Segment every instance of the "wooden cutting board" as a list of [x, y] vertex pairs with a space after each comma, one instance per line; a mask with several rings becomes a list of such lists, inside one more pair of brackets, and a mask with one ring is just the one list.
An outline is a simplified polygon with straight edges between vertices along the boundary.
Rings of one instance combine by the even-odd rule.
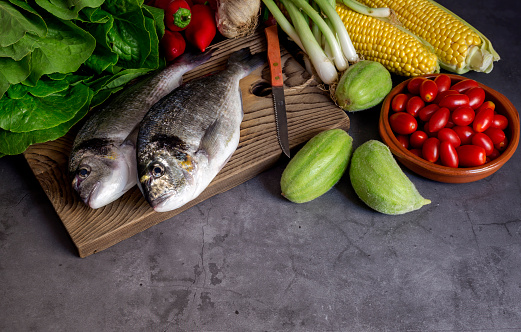
[[[30, 146], [24, 154], [28, 163], [50, 200], [77, 248], [80, 257], [85, 257], [105, 249], [148, 228], [172, 217], [210, 197], [230, 189], [252, 178], [273, 165], [282, 155], [277, 139], [272, 98], [269, 81], [269, 69], [266, 65], [240, 81], [243, 99], [244, 119], [241, 125], [241, 137], [239, 145], [233, 156], [205, 191], [197, 198], [177, 210], [161, 213], [157, 213], [149, 206], [136, 186], [118, 200], [102, 208], [94, 210], [85, 205], [73, 190], [67, 172], [68, 159], [75, 135], [79, 128], [75, 127], [65, 136], [57, 140]], [[292, 56], [282, 49], [282, 59], [285, 88], [290, 145], [293, 148], [305, 142], [323, 130], [335, 128], [349, 129], [349, 117], [331, 101], [328, 93], [320, 89], [319, 85]], [[249, 37], [226, 40], [211, 47], [217, 49], [210, 60], [203, 65], [185, 74], [185, 81], [223, 69], [230, 54], [244, 47], [249, 47], [252, 53], [262, 52], [266, 50], [266, 42], [263, 32], [259, 32]]]

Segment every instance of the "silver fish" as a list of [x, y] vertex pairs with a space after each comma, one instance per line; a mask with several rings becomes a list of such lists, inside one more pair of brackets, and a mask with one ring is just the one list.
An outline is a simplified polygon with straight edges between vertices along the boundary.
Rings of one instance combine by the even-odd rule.
[[137, 133], [140, 122], [151, 107], [158, 101], [181, 84], [183, 74], [208, 60], [211, 55], [212, 51], [196, 55], [186, 53], [165, 68], [126, 88], [116, 96], [104, 107], [93, 113], [80, 130], [75, 139], [69, 161], [69, 171], [73, 177], [72, 185], [82, 200], [93, 209], [99, 208], [116, 200], [137, 183], [136, 148]]
[[226, 163], [238, 146], [240, 135], [240, 126], [243, 116], [242, 102], [239, 81], [265, 62], [265, 55], [251, 55], [249, 49], [245, 48], [230, 55], [226, 69], [213, 75], [205, 76], [185, 83], [153, 106], [144, 118], [140, 126], [137, 143], [139, 186], [150, 205], [158, 212], [169, 211], [180, 207], [197, 197], [210, 183]]

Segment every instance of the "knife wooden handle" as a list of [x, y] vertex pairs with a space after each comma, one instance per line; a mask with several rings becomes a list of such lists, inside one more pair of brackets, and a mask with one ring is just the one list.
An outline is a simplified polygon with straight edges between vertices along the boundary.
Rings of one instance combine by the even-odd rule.
[[270, 68], [271, 78], [271, 82], [272, 86], [283, 86], [282, 66], [281, 62], [280, 47], [277, 31], [277, 25], [273, 25], [266, 28], [265, 31], [267, 42], [267, 54]]

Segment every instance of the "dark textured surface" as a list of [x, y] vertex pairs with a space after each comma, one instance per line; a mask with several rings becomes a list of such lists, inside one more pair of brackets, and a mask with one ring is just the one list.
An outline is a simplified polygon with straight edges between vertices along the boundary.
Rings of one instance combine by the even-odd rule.
[[[279, 179], [286, 163], [283, 159], [276, 167], [229, 191], [209, 199], [175, 217], [95, 255], [80, 260], [66, 231], [22, 156], [0, 158], [0, 331], [402, 331], [521, 331], [521, 154], [519, 150], [502, 169], [490, 177], [474, 183], [453, 185], [434, 182], [405, 171], [422, 194], [433, 202], [420, 210], [400, 216], [386, 216], [371, 210], [358, 200], [346, 177], [324, 196], [305, 204], [292, 204], [280, 196]], [[514, 1], [445, 1], [440, 1], [489, 37], [502, 58], [490, 74], [465, 74], [505, 94], [519, 110], [521, 106], [520, 38], [518, 24], [521, 4]], [[351, 114], [351, 133], [356, 147], [369, 138], [377, 138], [378, 109]]]

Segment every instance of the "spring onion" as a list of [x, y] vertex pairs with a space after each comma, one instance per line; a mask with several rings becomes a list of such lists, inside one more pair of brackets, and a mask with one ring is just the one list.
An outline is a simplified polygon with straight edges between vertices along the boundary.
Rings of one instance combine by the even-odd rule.
[[292, 25], [284, 15], [276, 4], [273, 0], [262, 0], [277, 22], [277, 23], [282, 30], [298, 45], [300, 49], [306, 52], [300, 38]]
[[338, 73], [334, 63], [329, 59], [313, 35], [308, 23], [302, 14], [292, 1], [288, 0], [279, 0], [285, 7], [292, 21], [306, 52], [309, 57], [312, 64], [319, 77], [324, 83], [329, 84], [335, 83], [338, 79]]
[[[344, 71], [347, 67], [347, 63], [344, 57], [341, 46], [339, 44], [334, 34], [327, 24], [317, 11], [305, 0], [291, 0], [295, 6], [296, 5], [299, 8], [312, 19], [315, 24], [319, 27], [321, 32], [325, 37], [333, 55], [333, 59], [336, 66], [339, 71]], [[342, 22], [342, 29], [347, 36], [347, 32]], [[315, 2], [320, 6], [319, 0]], [[326, 2], [327, 6], [330, 7], [329, 3]], [[335, 11], [336, 16], [340, 19], [338, 16]]]

